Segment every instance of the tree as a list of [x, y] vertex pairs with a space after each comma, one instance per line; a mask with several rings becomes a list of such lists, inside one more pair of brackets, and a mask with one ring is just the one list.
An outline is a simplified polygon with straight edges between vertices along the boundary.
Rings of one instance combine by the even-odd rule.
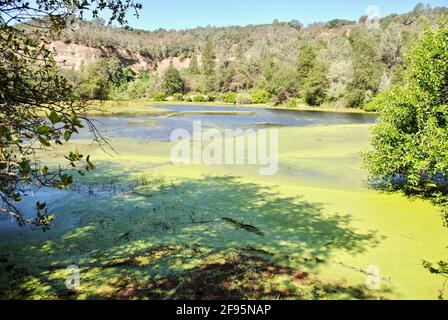
[[350, 43], [346, 38], [336, 38], [329, 41], [326, 47], [319, 51], [319, 59], [328, 63], [329, 63], [329, 68], [327, 77], [329, 82], [328, 97], [331, 100], [335, 101], [341, 98], [346, 90], [347, 86], [353, 80], [353, 68], [352, 61], [350, 58], [352, 50]]
[[83, 80], [80, 84], [77, 90], [82, 98], [89, 99], [105, 100], [109, 98], [112, 91], [113, 90], [134, 80], [134, 74], [129, 68], [125, 68], [122, 62], [118, 58], [117, 56], [113, 56], [112, 58], [100, 60], [99, 62], [89, 65], [86, 69], [83, 75]]
[[319, 106], [325, 101], [329, 87], [328, 74], [328, 65], [322, 62], [318, 62], [313, 68], [310, 72], [304, 85], [303, 91], [303, 95], [307, 103], [312, 106]]
[[195, 55], [193, 55], [189, 64], [188, 70], [187, 70], [189, 74], [195, 75], [200, 74], [200, 71], [198, 63], [197, 56]]
[[294, 19], [287, 23], [288, 25], [289, 26], [297, 30], [301, 30], [303, 28], [303, 24], [298, 20]]
[[180, 74], [178, 70], [171, 64], [165, 72], [162, 78], [162, 86], [166, 95], [171, 96], [175, 94], [176, 93], [184, 93], [185, 89], [185, 83]]
[[233, 80], [235, 75], [236, 75], [236, 71], [233, 63], [232, 63], [228, 61], [224, 61], [220, 66], [219, 68], [218, 85], [220, 91], [222, 92], [226, 92], [231, 91], [235, 89], [232, 85]]
[[419, 14], [417, 15], [424, 13], [426, 9], [425, 5], [423, 3], [419, 3], [414, 7], [413, 12], [415, 14]]
[[[448, 68], [448, 33], [447, 20], [440, 22], [437, 30], [432, 30], [427, 26], [419, 44], [414, 47], [409, 56], [407, 63], [410, 69], [410, 75], [404, 86], [396, 87], [383, 94], [378, 102], [381, 106], [380, 110], [381, 122], [374, 127], [372, 142], [372, 150], [366, 153], [364, 157], [365, 166], [369, 171], [371, 178], [377, 180], [385, 187], [390, 190], [402, 190], [407, 194], [428, 197], [438, 204], [443, 205], [444, 219], [448, 226]], [[428, 262], [423, 263], [430, 272], [448, 275], [448, 262], [441, 261], [435, 266]]]
[[[36, 152], [44, 150], [53, 145], [60, 145], [70, 140], [71, 136], [84, 126], [88, 126], [95, 140], [102, 144], [106, 142], [98, 133], [91, 121], [86, 117], [86, 102], [80, 100], [67, 80], [59, 75], [50, 51], [41, 39], [52, 39], [73, 22], [73, 16], [82, 17], [89, 9], [96, 18], [101, 10], [109, 10], [111, 14], [110, 23], [116, 21], [126, 25], [126, 11], [132, 8], [138, 10], [142, 6], [129, 0], [121, 1], [108, 0], [89, 1], [37, 0], [29, 2], [18, 1], [0, 1], [0, 88], [0, 211], [14, 218], [20, 226], [29, 225], [34, 229], [47, 230], [54, 217], [49, 213], [45, 203], [36, 202], [36, 217], [27, 219], [16, 206], [31, 188], [51, 187], [66, 188], [73, 182], [72, 172], [84, 173], [94, 168], [89, 156], [85, 157], [75, 150], [66, 155], [67, 167], [53, 169], [35, 159]], [[27, 33], [21, 26], [29, 26], [32, 31]]]
[[296, 97], [298, 92], [297, 91], [298, 85], [294, 70], [289, 69], [282, 66], [274, 75], [267, 85], [268, 92], [272, 97], [275, 104], [283, 103], [290, 99], [288, 98]]
[[215, 69], [216, 64], [215, 59], [215, 55], [213, 49], [213, 41], [211, 37], [208, 37], [207, 41], [206, 41], [204, 49], [202, 53], [202, 61], [203, 67], [204, 83], [203, 85], [205, 93], [214, 92], [217, 88]]
[[297, 76], [298, 80], [299, 90], [302, 91], [303, 87], [307, 80], [307, 78], [314, 67], [316, 62], [317, 54], [316, 49], [310, 44], [306, 43], [301, 45], [298, 56], [297, 65]]
[[403, 45], [399, 27], [397, 23], [391, 23], [388, 27], [383, 33], [381, 37], [381, 54], [383, 62], [390, 68], [400, 64], [403, 56], [402, 49]]
[[332, 29], [339, 28], [344, 26], [356, 24], [356, 23], [357, 22], [348, 20], [342, 19], [335, 19], [328, 21], [325, 26], [330, 29]]
[[[442, 23], [436, 32], [427, 28], [420, 44], [415, 47], [410, 54], [408, 63], [411, 69], [409, 81], [404, 86], [393, 89], [386, 93], [387, 98], [382, 97], [381, 122], [375, 128], [372, 142], [373, 150], [366, 155], [366, 164], [372, 176], [381, 178], [391, 186], [398, 186], [411, 190], [420, 190], [428, 186], [445, 187], [447, 181], [448, 171], [448, 110], [446, 106], [448, 102], [448, 46], [446, 39], [448, 32], [446, 25]], [[401, 184], [393, 183], [398, 180]]]
[[379, 39], [377, 33], [366, 31], [358, 31], [352, 35], [350, 39], [352, 47], [353, 73], [353, 77], [351, 82], [348, 86], [347, 91], [348, 106], [352, 108], [361, 108], [373, 96], [377, 93], [383, 71], [383, 66], [380, 62], [379, 53]]

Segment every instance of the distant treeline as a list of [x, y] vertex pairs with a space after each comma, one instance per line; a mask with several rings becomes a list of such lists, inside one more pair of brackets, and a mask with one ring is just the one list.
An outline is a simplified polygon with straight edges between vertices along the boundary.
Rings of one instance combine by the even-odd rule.
[[67, 43], [76, 43], [93, 47], [113, 47], [127, 49], [151, 59], [156, 64], [163, 59], [176, 57], [182, 60], [189, 59], [189, 68], [178, 70], [171, 65], [161, 77], [152, 72], [135, 73], [116, 56], [86, 67], [79, 71], [64, 71], [66, 77], [78, 84], [80, 95], [94, 99], [129, 99], [140, 98], [162, 100], [170, 97], [177, 100], [186, 99], [198, 101], [220, 100], [225, 102], [245, 104], [269, 102], [293, 106], [300, 102], [313, 106], [326, 105], [336, 107], [369, 108], [368, 102], [379, 93], [394, 85], [399, 85], [406, 78], [407, 70], [404, 64], [406, 53], [419, 37], [423, 30], [422, 24], [424, 19], [433, 25], [439, 16], [448, 17], [448, 8], [431, 8], [420, 4], [412, 11], [403, 15], [392, 14], [380, 20], [379, 29], [370, 29], [365, 16], [360, 18], [357, 22], [337, 19], [324, 23], [315, 23], [305, 27], [298, 21], [283, 22], [275, 21], [271, 24], [254, 26], [217, 28], [211, 27], [177, 31], [158, 30], [152, 32], [110, 27], [99, 19], [81, 24], [79, 28], [64, 33], [61, 40]]

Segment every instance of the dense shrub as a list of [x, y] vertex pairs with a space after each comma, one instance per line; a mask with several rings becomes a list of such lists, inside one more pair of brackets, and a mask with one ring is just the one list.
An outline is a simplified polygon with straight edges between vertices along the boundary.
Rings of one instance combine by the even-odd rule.
[[267, 103], [269, 100], [269, 95], [267, 91], [263, 90], [257, 90], [252, 93], [252, 99], [253, 103], [258, 104]]
[[361, 88], [352, 88], [350, 91], [345, 94], [345, 97], [347, 102], [347, 106], [350, 108], [362, 108], [368, 101], [369, 103], [369, 97], [371, 97], [370, 93]]
[[159, 92], [157, 93], [153, 96], [153, 99], [156, 101], [164, 101], [166, 100], [166, 96], [164, 92]]
[[217, 97], [216, 94], [211, 93], [206, 95], [205, 94], [204, 98], [206, 102], [212, 102], [216, 101]]
[[237, 94], [234, 92], [228, 92], [226, 93], [225, 93], [223, 97], [223, 101], [227, 103], [236, 103], [237, 99]]
[[298, 99], [296, 98], [291, 98], [287, 103], [287, 107], [290, 108], [296, 108], [298, 104]]
[[206, 102], [208, 101], [207, 97], [202, 94], [197, 94], [193, 96], [192, 96], [191, 100], [193, 101], [191, 102]]
[[173, 94], [173, 100], [176, 101], [183, 101], [184, 99], [183, 94], [181, 93], [177, 93]]
[[142, 99], [148, 99], [153, 97], [159, 91], [157, 79], [155, 77], [151, 77], [143, 73], [140, 77], [133, 81], [122, 85], [114, 90], [110, 97], [111, 98], [117, 100]]
[[237, 95], [237, 100], [235, 101], [239, 104], [251, 104], [253, 103], [252, 98], [249, 94], [242, 93]]

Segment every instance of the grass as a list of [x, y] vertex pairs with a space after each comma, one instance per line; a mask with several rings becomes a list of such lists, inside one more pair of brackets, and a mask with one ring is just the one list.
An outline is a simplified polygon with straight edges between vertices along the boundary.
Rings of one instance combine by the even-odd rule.
[[154, 107], [148, 108], [147, 102], [143, 101], [128, 101], [124, 102], [118, 101], [106, 101], [102, 102], [93, 102], [88, 110], [87, 115], [92, 117], [95, 116], [116, 116], [129, 117], [144, 116], [157, 117], [166, 116], [172, 113], [171, 111], [162, 108], [158, 108]]
[[159, 125], [157, 121], [151, 120], [144, 120], [142, 121], [132, 121], [128, 122], [129, 127], [130, 126], [143, 127], [152, 127], [157, 126]]

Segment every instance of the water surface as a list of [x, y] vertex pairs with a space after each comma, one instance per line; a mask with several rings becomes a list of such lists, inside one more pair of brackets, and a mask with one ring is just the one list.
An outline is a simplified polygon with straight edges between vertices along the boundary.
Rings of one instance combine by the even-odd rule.
[[[221, 129], [251, 129], [273, 127], [303, 127], [321, 125], [356, 124], [371, 124], [377, 122], [377, 116], [373, 114], [367, 114], [309, 111], [283, 110], [220, 106], [199, 106], [177, 105], [170, 105], [162, 107], [174, 113], [166, 117], [150, 117], [146, 116], [128, 117], [98, 117], [94, 119], [97, 127], [106, 135], [112, 138], [125, 138], [151, 140], [168, 141], [172, 131], [176, 129], [187, 129], [191, 134], [193, 121], [201, 121], [204, 127], [213, 127]], [[88, 138], [88, 134], [84, 132], [77, 138]], [[245, 114], [237, 114], [241, 111]]]

